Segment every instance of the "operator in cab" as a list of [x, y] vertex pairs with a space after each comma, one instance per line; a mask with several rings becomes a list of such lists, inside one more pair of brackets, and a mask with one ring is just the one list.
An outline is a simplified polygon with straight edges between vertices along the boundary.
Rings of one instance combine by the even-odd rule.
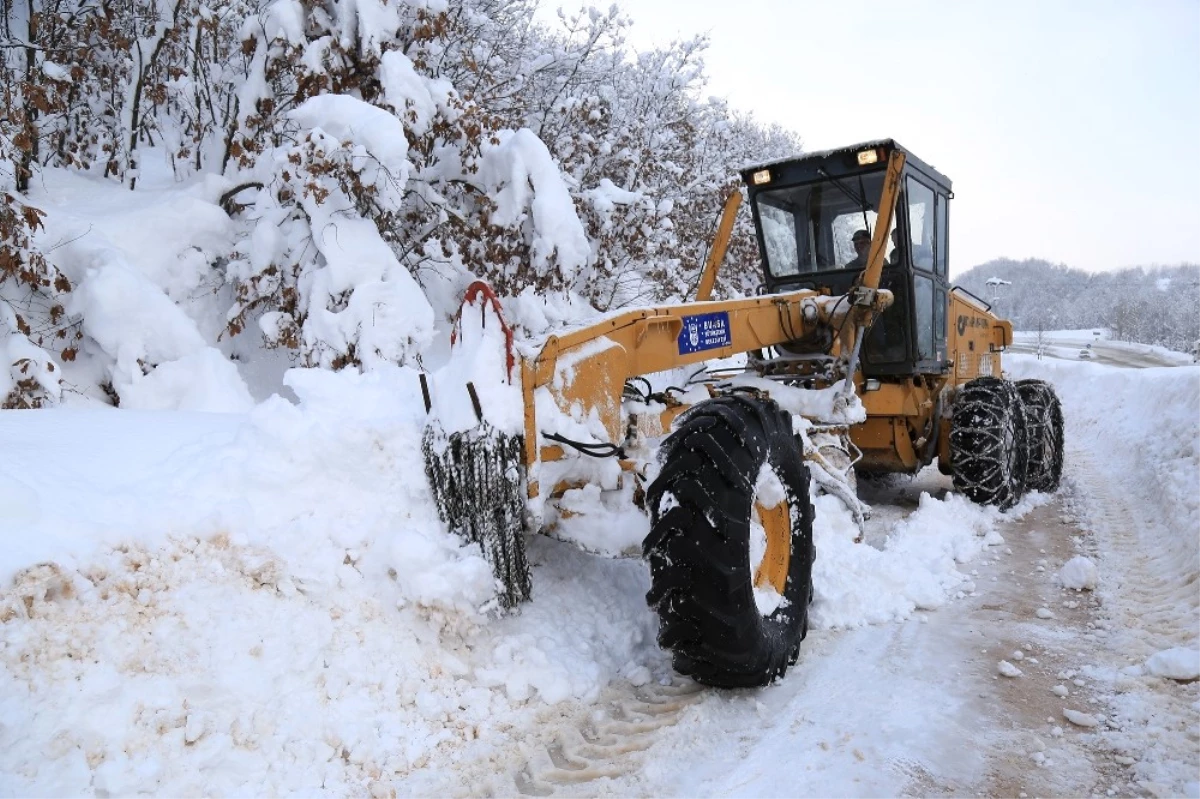
[[863, 229], [859, 229], [852, 235], [852, 244], [857, 254], [855, 258], [846, 264], [844, 268], [855, 268], [860, 269], [865, 268], [867, 264], [871, 241], [871, 237], [867, 230]]

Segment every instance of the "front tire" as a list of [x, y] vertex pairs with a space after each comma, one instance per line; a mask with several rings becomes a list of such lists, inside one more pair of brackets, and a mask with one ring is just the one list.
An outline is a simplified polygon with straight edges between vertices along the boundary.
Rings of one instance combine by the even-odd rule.
[[702, 683], [720, 687], [760, 687], [783, 675], [797, 656], [806, 631], [814, 549], [812, 539], [813, 510], [809, 496], [809, 476], [801, 448], [793, 433], [791, 416], [774, 402], [745, 395], [722, 396], [697, 405], [683, 417], [660, 451], [661, 470], [646, 492], [652, 528], [642, 547], [652, 575], [646, 602], [660, 615], [659, 645], [671, 651], [674, 669]]
[[982, 377], [971, 381], [960, 388], [955, 399], [949, 441], [954, 486], [976, 503], [996, 505], [1000, 510], [1006, 510], [1018, 503], [1026, 488], [1028, 461], [1028, 434], [1023, 404], [1015, 386], [1011, 382], [993, 377]]
[[1028, 379], [1017, 381], [1016, 386], [1024, 407], [1028, 426], [1029, 457], [1027, 475], [1027, 489], [1048, 492], [1056, 491], [1060, 485], [1064, 454], [1064, 422], [1060, 401], [1052, 387], [1043, 380]]

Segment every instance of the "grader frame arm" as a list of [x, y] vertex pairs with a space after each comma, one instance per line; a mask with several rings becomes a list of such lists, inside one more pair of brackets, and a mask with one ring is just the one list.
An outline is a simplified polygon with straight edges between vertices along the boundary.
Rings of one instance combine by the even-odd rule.
[[629, 378], [805, 339], [819, 326], [851, 327], [846, 317], [866, 311], [872, 315], [883, 311], [892, 301], [891, 292], [862, 290], [863, 300], [850, 302], [808, 291], [728, 301], [667, 306], [624, 313], [566, 335], [549, 337], [536, 357], [521, 360], [521, 382], [524, 395], [526, 466], [538, 460], [558, 460], [563, 452], [556, 444], [538, 449], [539, 431], [537, 422], [535, 392], [548, 387], [560, 409], [567, 413], [577, 404], [585, 417], [595, 409], [612, 443], [624, 439], [620, 411], [622, 389]]

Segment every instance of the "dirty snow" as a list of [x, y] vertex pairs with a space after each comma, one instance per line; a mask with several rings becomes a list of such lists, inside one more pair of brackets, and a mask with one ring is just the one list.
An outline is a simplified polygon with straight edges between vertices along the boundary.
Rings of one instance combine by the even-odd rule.
[[[1130, 368], [1017, 355], [1007, 360], [1014, 376], [1050, 379], [1061, 396], [1067, 421], [1067, 474], [1071, 506], [1089, 534], [1077, 542], [1079, 553], [1094, 562], [1098, 578], [1094, 591], [1103, 611], [1086, 637], [1105, 644], [1092, 663], [1083, 663], [1071, 682], [1111, 709], [1110, 723], [1097, 727], [1098, 743], [1123, 757], [1131, 757], [1129, 791], [1200, 797], [1200, 752], [1195, 743], [1200, 734], [1200, 682], [1179, 683], [1149, 674], [1148, 662], [1161, 652], [1180, 649], [1194, 653], [1200, 648], [1200, 594], [1194, 589], [1200, 576], [1200, 491], [1200, 366]], [[1064, 606], [1080, 594], [1064, 587]], [[1155, 662], [1166, 667], [1177, 664], [1173, 654]], [[1162, 363], [1157, 350], [1142, 363]], [[1058, 622], [1041, 622], [1052, 633]], [[1178, 660], [1188, 674], [1187, 659]]]

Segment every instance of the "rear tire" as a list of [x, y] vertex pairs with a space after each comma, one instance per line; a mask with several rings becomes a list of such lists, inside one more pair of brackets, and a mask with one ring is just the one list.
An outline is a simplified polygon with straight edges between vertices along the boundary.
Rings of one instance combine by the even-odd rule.
[[[806, 631], [814, 549], [812, 539], [813, 510], [809, 496], [809, 473], [789, 415], [773, 401], [735, 394], [702, 402], [686, 414], [660, 449], [661, 471], [646, 491], [652, 527], [642, 549], [650, 566], [651, 587], [646, 600], [660, 617], [659, 645], [671, 651], [675, 670], [705, 684], [722, 687], [762, 686], [783, 675], [797, 656]], [[752, 535], [766, 542], [760, 566], [752, 563]]]
[[1056, 491], [1060, 485], [1064, 455], [1064, 423], [1060, 401], [1052, 387], [1044, 381], [1033, 379], [1017, 381], [1016, 386], [1024, 407], [1027, 422], [1029, 451], [1027, 477], [1027, 489], [1048, 492]]
[[980, 377], [966, 384], [958, 390], [954, 405], [950, 436], [951, 465], [955, 487], [976, 503], [995, 505], [1006, 511], [1018, 502], [1025, 491], [1028, 462], [1028, 433], [1023, 404], [1013, 383], [993, 377]]

